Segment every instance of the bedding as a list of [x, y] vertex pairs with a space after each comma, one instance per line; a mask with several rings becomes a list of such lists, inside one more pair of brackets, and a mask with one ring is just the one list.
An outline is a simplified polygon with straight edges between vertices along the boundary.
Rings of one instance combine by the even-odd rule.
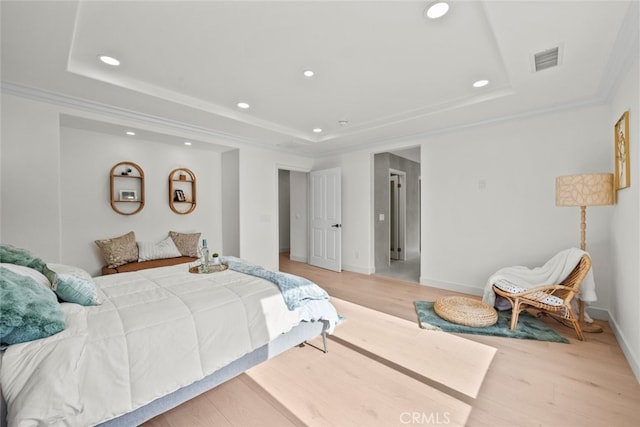
[[200, 380], [289, 331], [302, 321], [329, 320], [332, 329], [339, 316], [327, 299], [302, 301], [297, 309], [289, 310], [277, 286], [268, 280], [229, 269], [222, 272], [210, 274], [190, 274], [186, 264], [170, 266], [94, 278], [101, 305], [83, 307], [77, 304], [60, 303], [65, 319], [65, 330], [47, 338], [9, 346], [2, 357], [0, 380], [8, 411], [8, 426], [49, 425], [93, 425], [119, 417]]
[[[49, 287], [49, 282], [41, 273], [27, 267], [2, 263], [0, 267], [0, 345], [9, 345], [36, 340], [53, 335], [61, 331], [65, 325], [64, 317], [55, 295]], [[3, 383], [0, 376], [0, 385]]]
[[311, 300], [328, 300], [329, 296], [326, 291], [319, 287], [314, 283], [302, 277], [282, 272], [276, 272], [269, 270], [257, 265], [253, 265], [234, 257], [223, 257], [222, 262], [228, 265], [230, 269], [266, 279], [277, 285], [281, 292], [288, 308], [291, 310], [298, 308], [305, 303]]
[[0, 244], [0, 263], [7, 263], [32, 268], [42, 273], [46, 263], [41, 259], [33, 255], [28, 251], [24, 249], [5, 244]]

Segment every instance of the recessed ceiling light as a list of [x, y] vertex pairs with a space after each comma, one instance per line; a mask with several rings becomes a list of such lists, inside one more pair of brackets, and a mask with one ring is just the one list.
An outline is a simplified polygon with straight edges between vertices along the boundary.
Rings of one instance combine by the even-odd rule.
[[307, 77], [313, 77], [315, 73], [313, 72], [315, 71], [309, 70], [305, 70], [303, 73], [304, 76]]
[[186, 146], [191, 146], [192, 144], [193, 143], [189, 141], [185, 141], [184, 144]]
[[126, 131], [126, 133], [127, 135], [132, 136], [136, 135], [136, 133], [132, 131]]
[[238, 102], [237, 105], [238, 108], [245, 109], [247, 109], [251, 106], [248, 103], [244, 102]]
[[432, 19], [436, 19], [441, 17], [445, 15], [449, 9], [449, 5], [445, 2], [441, 1], [437, 1], [430, 4], [425, 10], [426, 16]]
[[120, 65], [120, 61], [117, 59], [113, 57], [105, 55], [99, 55], [99, 59], [104, 63], [111, 66], [118, 66]]
[[473, 83], [473, 87], [478, 88], [486, 86], [489, 82], [488, 80], [484, 79], [480, 80], [479, 80]]
[[315, 133], [321, 133], [322, 131], [322, 129], [320, 128], [314, 128], [313, 131]]

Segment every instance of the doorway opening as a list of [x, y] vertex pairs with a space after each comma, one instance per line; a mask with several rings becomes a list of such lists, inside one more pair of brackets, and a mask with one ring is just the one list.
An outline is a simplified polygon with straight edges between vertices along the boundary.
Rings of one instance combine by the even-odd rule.
[[278, 253], [294, 261], [308, 263], [308, 194], [308, 172], [278, 168]]
[[420, 283], [420, 254], [421, 250], [420, 231], [420, 181], [421, 171], [419, 146], [374, 154], [374, 207], [374, 235], [375, 274]]

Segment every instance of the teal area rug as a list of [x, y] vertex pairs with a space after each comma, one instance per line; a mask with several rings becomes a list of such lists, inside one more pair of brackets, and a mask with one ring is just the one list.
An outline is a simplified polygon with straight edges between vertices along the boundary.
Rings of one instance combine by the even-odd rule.
[[439, 317], [433, 309], [434, 302], [422, 301], [416, 301], [414, 302], [421, 329], [440, 330], [447, 332], [486, 335], [523, 339], [528, 339], [564, 343], [569, 343], [569, 340], [562, 336], [535, 317], [527, 312], [521, 312], [516, 330], [510, 330], [511, 311], [498, 311], [498, 320], [496, 324], [488, 327], [475, 327], [456, 324], [447, 321]]

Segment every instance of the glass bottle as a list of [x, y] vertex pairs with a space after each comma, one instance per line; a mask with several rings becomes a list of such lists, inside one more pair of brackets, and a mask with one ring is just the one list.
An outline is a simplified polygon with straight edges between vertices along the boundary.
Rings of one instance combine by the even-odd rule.
[[207, 240], [203, 239], [202, 243], [201, 258], [201, 272], [203, 273], [207, 273], [209, 272], [210, 260], [210, 254], [209, 250], [207, 246]]

